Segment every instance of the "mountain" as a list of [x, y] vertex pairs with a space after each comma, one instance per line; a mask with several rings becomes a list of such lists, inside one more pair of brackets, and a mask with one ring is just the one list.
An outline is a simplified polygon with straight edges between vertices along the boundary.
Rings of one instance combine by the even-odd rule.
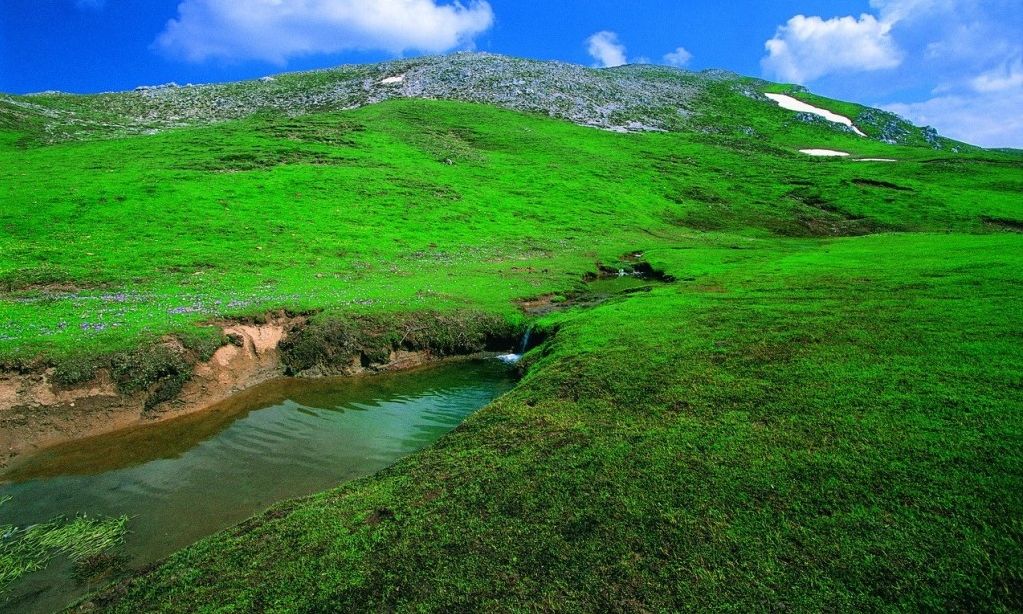
[[[719, 70], [697, 72], [652, 65], [633, 65], [600, 70], [559, 62], [545, 62], [480, 53], [462, 53], [449, 56], [429, 57], [274, 76], [248, 82], [213, 85], [168, 85], [138, 88], [133, 92], [78, 96], [50, 93], [0, 99], [0, 117], [12, 118], [36, 115], [41, 119], [41, 138], [47, 141], [129, 135], [242, 118], [257, 112], [275, 112], [293, 116], [330, 110], [352, 109], [396, 98], [442, 99], [494, 105], [502, 108], [568, 120], [577, 124], [618, 131], [664, 130], [757, 136], [761, 111], [756, 103], [771, 105], [764, 92], [795, 92], [815, 101], [837, 106], [872, 138], [898, 144], [929, 144], [938, 149], [957, 145], [937, 137], [933, 130], [917, 128], [888, 112], [811, 96], [798, 86], [781, 86]], [[799, 116], [800, 121], [815, 121], [814, 116]]]

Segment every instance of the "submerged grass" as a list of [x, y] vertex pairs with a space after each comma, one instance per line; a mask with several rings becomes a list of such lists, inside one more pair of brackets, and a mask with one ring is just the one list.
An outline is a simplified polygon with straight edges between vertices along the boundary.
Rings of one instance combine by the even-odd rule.
[[[51, 560], [58, 556], [65, 556], [73, 561], [78, 562], [100, 555], [124, 542], [128, 517], [97, 519], [79, 516], [71, 520], [59, 518], [46, 523], [21, 528], [9, 525], [0, 525], [0, 600], [4, 597], [13, 583], [26, 574], [44, 569]], [[11, 497], [0, 498], [0, 506], [10, 503]]]

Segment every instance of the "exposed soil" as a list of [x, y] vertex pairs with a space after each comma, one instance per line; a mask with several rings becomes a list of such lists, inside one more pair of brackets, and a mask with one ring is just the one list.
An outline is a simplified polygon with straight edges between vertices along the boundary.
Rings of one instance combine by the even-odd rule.
[[[54, 383], [54, 368], [34, 373], [0, 373], [0, 468], [6, 467], [17, 457], [66, 442], [169, 419], [204, 410], [250, 387], [284, 375], [279, 344], [293, 331], [305, 324], [305, 317], [289, 317], [281, 314], [263, 323], [220, 323], [224, 333], [234, 341], [218, 349], [209, 361], [195, 365], [193, 374], [174, 399], [146, 409], [147, 391], [125, 394], [119, 391], [107, 369], [100, 370], [93, 381], [65, 388]], [[411, 369], [437, 359], [429, 351], [391, 351], [387, 360], [371, 364], [356, 360], [351, 366], [340, 370], [347, 375]]]
[[555, 311], [562, 307], [564, 303], [555, 303], [556, 294], [547, 294], [535, 297], [518, 301], [516, 303], [520, 310], [529, 315], [536, 316], [543, 315], [550, 312]]
[[1004, 230], [1012, 232], [1023, 232], [1023, 221], [1004, 218], [998, 218], [987, 216], [981, 218], [988, 226], [1001, 230]]
[[868, 187], [882, 188], [899, 191], [913, 191], [912, 188], [898, 185], [890, 182], [878, 180], [862, 178], [857, 178], [852, 180], [852, 183], [859, 186]]
[[674, 283], [675, 278], [655, 269], [644, 260], [642, 252], [630, 252], [622, 256], [618, 265], [611, 266], [598, 263], [596, 272], [587, 273], [582, 279], [584, 285], [578, 289], [561, 294], [546, 294], [515, 302], [522, 312], [531, 316], [540, 316], [553, 312], [579, 307], [592, 307], [618, 296], [641, 292], [649, 292], [654, 285]]

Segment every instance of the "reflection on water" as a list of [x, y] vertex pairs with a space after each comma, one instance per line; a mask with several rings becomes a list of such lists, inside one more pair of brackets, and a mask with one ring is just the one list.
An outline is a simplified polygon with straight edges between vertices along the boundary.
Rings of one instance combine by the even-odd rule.
[[[124, 551], [134, 567], [150, 563], [200, 538], [237, 523], [277, 501], [318, 492], [346, 480], [369, 475], [430, 444], [513, 385], [511, 370], [496, 360], [447, 365], [418, 372], [374, 377], [324, 380], [280, 380], [246, 391], [206, 412], [58, 447], [28, 458], [1, 477], [0, 495], [14, 498], [0, 509], [0, 524], [29, 525], [61, 515], [130, 515], [129, 536]], [[5, 607], [21, 612], [45, 612], [60, 608], [85, 590], [70, 579], [68, 565], [57, 564], [22, 581]]]

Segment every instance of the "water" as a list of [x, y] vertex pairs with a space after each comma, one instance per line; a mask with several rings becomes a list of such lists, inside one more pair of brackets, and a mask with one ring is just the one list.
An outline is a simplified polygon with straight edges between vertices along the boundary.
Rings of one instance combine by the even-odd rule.
[[520, 362], [523, 356], [529, 348], [529, 342], [533, 327], [529, 326], [526, 330], [523, 337], [520, 342], [517, 353], [504, 354], [497, 356], [497, 359], [509, 365], [514, 365]]
[[[133, 569], [155, 561], [205, 536], [238, 523], [278, 501], [319, 492], [344, 481], [372, 474], [403, 456], [428, 446], [513, 385], [513, 371], [498, 360], [451, 364], [416, 372], [372, 377], [323, 380], [279, 380], [242, 393], [206, 412], [120, 433], [83, 440], [41, 453], [1, 475], [0, 496], [11, 495], [12, 501], [0, 508], [0, 524], [26, 525], [75, 514], [130, 516], [128, 538], [119, 553], [127, 556]], [[48, 612], [60, 609], [91, 588], [74, 582], [68, 561], [54, 561], [47, 570], [31, 574], [15, 586], [11, 598], [0, 611]]]
[[532, 326], [528, 326], [526, 330], [522, 339], [519, 350], [519, 355], [525, 354], [528, 349], [529, 342], [532, 331]]

